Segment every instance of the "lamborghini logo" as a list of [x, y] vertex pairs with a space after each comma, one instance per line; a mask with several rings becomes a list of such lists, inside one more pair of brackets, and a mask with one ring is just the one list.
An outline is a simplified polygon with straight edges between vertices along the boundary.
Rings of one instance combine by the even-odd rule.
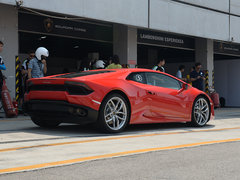
[[53, 28], [53, 20], [52, 20], [49, 18], [48, 18], [44, 20], [44, 25], [45, 29], [47, 32], [51, 32]]
[[222, 50], [223, 50], [223, 43], [219, 43], [219, 49]]

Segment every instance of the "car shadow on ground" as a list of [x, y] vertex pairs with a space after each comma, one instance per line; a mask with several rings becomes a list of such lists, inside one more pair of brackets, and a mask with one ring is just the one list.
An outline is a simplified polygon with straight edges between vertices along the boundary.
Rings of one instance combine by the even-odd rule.
[[[129, 125], [123, 132], [115, 134], [110, 134], [104, 133], [100, 131], [95, 127], [91, 124], [87, 125], [65, 124], [61, 124], [59, 127], [48, 129], [42, 128], [37, 126], [32, 122], [28, 116], [20, 116], [20, 121], [18, 122], [13, 121], [6, 124], [4, 126], [0, 125], [0, 134], [15, 133], [22, 133], [20, 132], [26, 133], [33, 134], [37, 135], [38, 133], [41, 137], [40, 138], [63, 138], [86, 137], [96, 137], [113, 136], [126, 135], [146, 133], [156, 133], [176, 131], [189, 131], [200, 130], [211, 129], [215, 127], [214, 125], [211, 125], [211, 122], [205, 126], [200, 128], [196, 127], [192, 127], [184, 123], [167, 123], [151, 124]], [[215, 111], [215, 120], [217, 120], [233, 118], [231, 119], [240, 118], [240, 108], [220, 108]]]
[[208, 124], [203, 127], [194, 127], [188, 124], [184, 123], [160, 123], [156, 124], [147, 124], [129, 125], [131, 126], [127, 127], [126, 132], [130, 133], [143, 132], [148, 132], [155, 131], [153, 132], [160, 131], [177, 131], [179, 130], [190, 131], [204, 129], [211, 129], [215, 127], [214, 125]]
[[[39, 127], [34, 124], [29, 120], [26, 127], [22, 126], [18, 128], [11, 130], [0, 130], [0, 134], [15, 133], [27, 133], [35, 135], [40, 135], [35, 138], [24, 138], [19, 141], [36, 141], [47, 140], [76, 138], [87, 137], [101, 137], [130, 135], [134, 135], [152, 133], [162, 133], [160, 132], [168, 133], [172, 131], [185, 131], [190, 132], [196, 130], [210, 129], [214, 128], [214, 125], [207, 125], [203, 127], [199, 128], [190, 126], [185, 123], [171, 123], [149, 124], [129, 125], [123, 132], [114, 134], [104, 133], [100, 131], [94, 126], [92, 124], [84, 125], [66, 124], [62, 124], [55, 128], [43, 128]], [[11, 140], [7, 142], [15, 142], [15, 140]]]

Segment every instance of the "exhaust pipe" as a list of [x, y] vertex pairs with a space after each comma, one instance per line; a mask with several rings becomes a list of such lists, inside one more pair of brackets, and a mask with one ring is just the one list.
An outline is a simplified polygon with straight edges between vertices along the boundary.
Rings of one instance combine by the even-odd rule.
[[81, 108], [72, 108], [72, 107], [68, 109], [68, 111], [71, 115], [72, 114], [83, 117], [87, 116], [87, 111]]

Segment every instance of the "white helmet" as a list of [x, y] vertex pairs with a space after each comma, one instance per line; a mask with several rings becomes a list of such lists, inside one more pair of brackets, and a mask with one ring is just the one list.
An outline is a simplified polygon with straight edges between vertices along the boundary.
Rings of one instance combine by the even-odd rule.
[[49, 56], [49, 52], [46, 48], [42, 47], [41, 47], [37, 48], [37, 49], [35, 53], [35, 57], [36, 56], [38, 60], [42, 60], [42, 56], [48, 57]]
[[103, 60], [99, 60], [95, 63], [95, 67], [98, 69], [101, 68], [105, 68], [105, 62]]

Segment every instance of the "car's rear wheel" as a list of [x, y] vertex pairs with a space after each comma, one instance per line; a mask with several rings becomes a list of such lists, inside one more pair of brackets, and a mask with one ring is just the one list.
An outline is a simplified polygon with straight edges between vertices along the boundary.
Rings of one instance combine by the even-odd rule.
[[41, 127], [48, 128], [53, 128], [58, 126], [61, 122], [56, 120], [51, 120], [50, 118], [40, 117], [31, 117], [32, 120], [34, 124], [35, 124]]
[[210, 106], [206, 98], [201, 96], [202, 97], [198, 97], [194, 102], [192, 112], [192, 119], [191, 123], [193, 126], [200, 127], [204, 126], [209, 121], [210, 117]]
[[102, 104], [100, 108], [99, 114], [98, 123], [99, 128], [105, 132], [112, 133], [117, 133], [123, 131], [127, 125], [129, 121], [130, 117], [130, 108], [126, 100], [122, 95], [114, 93], [106, 97]]

